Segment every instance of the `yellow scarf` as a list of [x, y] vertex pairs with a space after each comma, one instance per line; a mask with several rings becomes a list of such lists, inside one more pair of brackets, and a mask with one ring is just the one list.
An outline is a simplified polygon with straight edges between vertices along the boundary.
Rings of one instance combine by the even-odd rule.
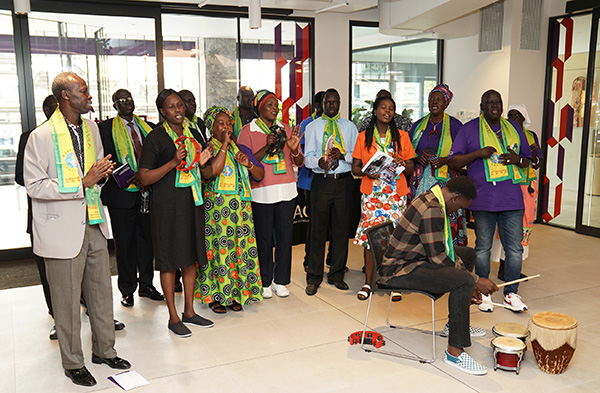
[[[203, 201], [199, 185], [201, 176], [198, 167], [194, 167], [188, 172], [184, 172], [176, 169], [176, 174], [175, 187], [179, 188], [190, 187], [192, 191], [195, 206], [199, 206], [203, 204]], [[189, 140], [185, 140], [185, 144], [187, 152], [187, 156], [186, 161], [189, 162], [193, 161], [193, 155], [195, 152], [195, 148]], [[170, 127], [166, 121], [162, 124], [167, 133], [175, 143], [175, 140], [179, 137]], [[195, 139], [185, 121], [182, 125], [183, 127], [183, 135]], [[177, 149], [179, 146], [176, 144], [175, 145]]]
[[239, 107], [240, 106], [236, 107], [232, 115], [234, 121], [233, 124], [233, 130], [236, 141], [240, 133], [243, 126], [239, 111]]
[[482, 148], [489, 146], [494, 147], [497, 151], [489, 158], [483, 160], [486, 177], [487, 182], [494, 182], [507, 180], [511, 179], [514, 184], [518, 184], [522, 182], [524, 178], [523, 171], [516, 165], [505, 165], [500, 162], [500, 154], [507, 154], [509, 146], [518, 155], [520, 151], [520, 141], [519, 134], [509, 121], [501, 117], [500, 120], [502, 139], [502, 144], [496, 134], [491, 128], [485, 119], [483, 115], [480, 115], [479, 122], [480, 144]]
[[[49, 120], [56, 164], [57, 168], [59, 191], [61, 193], [77, 193], [82, 182], [78, 171], [79, 163], [73, 145], [70, 131], [62, 112], [57, 108]], [[88, 219], [89, 224], [92, 225], [105, 222], [100, 203], [98, 184], [86, 188], [85, 191]], [[94, 140], [91, 129], [87, 123], [80, 117], [82, 123], [84, 156], [84, 167], [82, 172], [85, 176], [96, 160], [96, 152]]]
[[[127, 162], [130, 166], [133, 172], [137, 172], [138, 168], [137, 161], [133, 144], [128, 130], [122, 118], [118, 115], [113, 119], [112, 126], [112, 135], [115, 146], [116, 153], [118, 161], [123, 163]], [[134, 120], [145, 138], [152, 129], [148, 124], [136, 115], [134, 115]], [[140, 190], [140, 188], [132, 183], [124, 190], [131, 192], [136, 192]]]
[[[251, 201], [252, 199], [250, 182], [249, 181], [248, 169], [244, 167], [235, 160], [235, 156], [240, 150], [234, 142], [230, 142], [226, 154], [226, 159], [224, 167], [221, 173], [214, 179], [214, 191], [226, 195], [237, 195], [239, 186], [238, 181], [241, 181], [242, 191], [240, 198], [245, 201]], [[214, 137], [212, 141], [215, 151], [219, 151], [223, 144]]]
[[454, 249], [451, 228], [448, 216], [446, 210], [445, 202], [441, 188], [439, 185], [435, 185], [431, 190], [434, 195], [438, 200], [442, 208], [444, 216], [444, 244], [446, 253], [451, 260], [455, 262], [455, 258]]
[[[452, 139], [450, 129], [450, 120], [448, 114], [444, 113], [442, 123], [442, 130], [440, 136], [440, 140], [437, 153], [437, 157], [446, 157], [449, 155], [452, 145]], [[412, 139], [412, 144], [415, 151], [424, 132], [429, 122], [430, 114], [427, 114], [417, 126]], [[439, 180], [446, 182], [448, 179], [448, 165], [444, 165], [436, 169], [435, 173], [435, 177]]]
[[328, 139], [333, 135], [334, 141], [334, 147], [337, 147], [344, 156], [346, 153], [345, 146], [342, 134], [337, 121], [341, 118], [339, 112], [333, 117], [329, 117], [324, 112], [321, 118], [327, 121], [325, 126], [322, 144], [322, 153], [325, 157], [328, 153], [326, 149]]

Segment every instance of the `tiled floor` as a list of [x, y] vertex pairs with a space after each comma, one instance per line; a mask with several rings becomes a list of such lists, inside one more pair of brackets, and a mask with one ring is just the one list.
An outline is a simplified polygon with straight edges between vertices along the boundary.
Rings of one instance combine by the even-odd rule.
[[[471, 308], [472, 324], [487, 329], [487, 336], [475, 340], [468, 352], [490, 369], [486, 376], [470, 376], [448, 366], [441, 360], [447, 339], [437, 338], [438, 359], [431, 365], [361, 351], [360, 346], [350, 346], [347, 341], [348, 334], [361, 329], [367, 302], [357, 301], [355, 294], [362, 283], [362, 249], [351, 244], [347, 280], [352, 290], [344, 292], [324, 283], [315, 297], [304, 295], [305, 280], [302, 268], [303, 246], [295, 246], [292, 283], [289, 297], [268, 299], [239, 313], [215, 314], [202, 305], [196, 305], [197, 312], [214, 320], [216, 325], [210, 329], [193, 328], [193, 337], [182, 339], [173, 336], [167, 329], [167, 310], [164, 304], [136, 298], [134, 308], [126, 309], [119, 305], [116, 283], [113, 277], [115, 317], [127, 324], [126, 330], [117, 333], [117, 349], [150, 384], [135, 391], [149, 392], [366, 392], [374, 388], [382, 392], [598, 392], [600, 384], [600, 239], [578, 235], [571, 231], [537, 225], [533, 233], [529, 260], [524, 263], [524, 273], [533, 274], [540, 273], [542, 277], [521, 285], [520, 292], [531, 310], [518, 315], [500, 308], [490, 314]], [[46, 313], [41, 286], [0, 291], [0, 392], [47, 392], [122, 391], [106, 378], [114, 373], [110, 368], [91, 364], [89, 320], [82, 312], [82, 337], [88, 367], [99, 383], [93, 388], [76, 387], [62, 373], [57, 342], [50, 342], [47, 335], [53, 321]], [[548, 375], [539, 369], [529, 345], [520, 374], [499, 370], [494, 373], [491, 343], [493, 325], [500, 322], [515, 322], [527, 325], [531, 315], [540, 311], [556, 311], [571, 315], [579, 321], [579, 338], [574, 358], [564, 375]], [[379, 295], [375, 300], [369, 327], [386, 333], [386, 348], [428, 353], [431, 337], [418, 333], [384, 330], [387, 298]], [[429, 300], [417, 295], [409, 295], [393, 307], [394, 321], [426, 328], [430, 317]], [[438, 330], [443, 327], [447, 311], [445, 298], [437, 302], [436, 318]], [[494, 300], [501, 303], [501, 294], [495, 294]], [[179, 308], [183, 299], [178, 295]]]

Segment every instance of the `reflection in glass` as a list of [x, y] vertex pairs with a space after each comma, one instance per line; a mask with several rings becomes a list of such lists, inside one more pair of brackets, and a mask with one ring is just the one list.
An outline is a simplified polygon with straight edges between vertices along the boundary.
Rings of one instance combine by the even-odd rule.
[[582, 224], [585, 226], [600, 228], [600, 93], [600, 31], [597, 44], [594, 73], [594, 80], [591, 101], [591, 105], [589, 129], [589, 139], [587, 157], [587, 167], [585, 181], [585, 185], [583, 209]]
[[0, 111], [2, 115], [0, 122], [0, 215], [3, 225], [0, 226], [0, 250], [24, 247], [30, 246], [29, 236], [26, 234], [27, 204], [25, 189], [15, 183], [15, 165], [20, 135], [22, 131], [15, 52], [14, 50], [12, 16], [10, 11], [0, 10], [0, 38], [2, 42], [0, 46], [0, 92]]
[[428, 111], [427, 98], [429, 92], [437, 83], [437, 40], [428, 40], [416, 42], [402, 42], [396, 37], [380, 34], [377, 27], [352, 26], [352, 78], [353, 82], [352, 93], [352, 120], [358, 125], [362, 118], [369, 115], [371, 106], [377, 92], [382, 89], [388, 89], [394, 98], [397, 112], [409, 117], [414, 121], [425, 115]]
[[540, 198], [540, 208], [543, 219], [554, 225], [571, 228], [575, 228], [580, 171], [580, 159], [582, 152], [583, 117], [585, 98], [585, 84], [589, 54], [591, 14], [564, 18], [551, 21], [551, 57], [552, 77], [551, 94], [547, 104], [548, 110], [547, 119], [549, 120], [542, 143], [547, 142], [546, 171]]
[[[131, 92], [136, 104], [136, 114], [147, 117], [152, 122], [158, 121], [158, 114], [154, 103], [157, 95], [157, 74], [155, 49], [154, 20], [149, 18], [142, 18], [109, 16], [59, 14], [32, 12], [29, 17], [29, 22], [35, 102], [41, 103], [45, 97], [51, 93], [51, 82], [58, 73], [65, 71], [74, 71], [85, 79], [92, 95], [95, 112], [90, 114], [90, 119], [103, 120], [117, 115], [111, 98], [114, 91], [120, 88], [126, 88]], [[39, 103], [36, 107], [36, 118], [40, 124], [45, 119]]]

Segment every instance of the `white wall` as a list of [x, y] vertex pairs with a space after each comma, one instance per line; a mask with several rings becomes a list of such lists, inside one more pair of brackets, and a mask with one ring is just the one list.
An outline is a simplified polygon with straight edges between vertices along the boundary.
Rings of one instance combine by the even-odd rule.
[[316, 15], [314, 13], [296, 12], [293, 16], [315, 17], [315, 76], [315, 91], [324, 90], [332, 87], [338, 90], [341, 98], [340, 111], [341, 116], [347, 118], [350, 99], [349, 85], [350, 49], [350, 20], [377, 21], [378, 16], [377, 9], [353, 13], [343, 13], [327, 12]]
[[[542, 125], [548, 21], [550, 17], [564, 14], [566, 0], [546, 0], [543, 5], [540, 50], [520, 50], [520, 40], [522, 0], [505, 0], [503, 46], [500, 51], [478, 53], [478, 35], [461, 38], [449, 39], [445, 40], [444, 71], [444, 82], [449, 84], [455, 96], [448, 110], [451, 115], [463, 111], [470, 114], [478, 114], [481, 94], [488, 89], [498, 90], [503, 98], [505, 114], [509, 104], [524, 103], [532, 120], [531, 129], [540, 132]], [[474, 22], [478, 24], [479, 13], [460, 19], [452, 24], [471, 26]]]

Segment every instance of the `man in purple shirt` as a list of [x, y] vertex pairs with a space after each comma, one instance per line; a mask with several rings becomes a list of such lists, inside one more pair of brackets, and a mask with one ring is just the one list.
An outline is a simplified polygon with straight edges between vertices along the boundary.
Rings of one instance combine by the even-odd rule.
[[[490, 271], [490, 252], [497, 223], [500, 237], [506, 254], [505, 281], [510, 281], [520, 278], [523, 248], [521, 244], [524, 206], [520, 184], [523, 174], [519, 168], [528, 168], [531, 151], [526, 137], [518, 123], [501, 118], [503, 110], [502, 98], [497, 91], [489, 90], [482, 95], [480, 108], [483, 115], [464, 124], [454, 141], [450, 154], [449, 167], [455, 171], [467, 165], [467, 174], [473, 181], [477, 190], [477, 196], [470, 205], [475, 221], [476, 245], [475, 250], [477, 255], [476, 274], [480, 277], [488, 278]], [[504, 303], [514, 311], [524, 311], [528, 308], [517, 294], [518, 283], [504, 287]], [[478, 307], [483, 311], [494, 311], [490, 296], [482, 296], [483, 303]]]

